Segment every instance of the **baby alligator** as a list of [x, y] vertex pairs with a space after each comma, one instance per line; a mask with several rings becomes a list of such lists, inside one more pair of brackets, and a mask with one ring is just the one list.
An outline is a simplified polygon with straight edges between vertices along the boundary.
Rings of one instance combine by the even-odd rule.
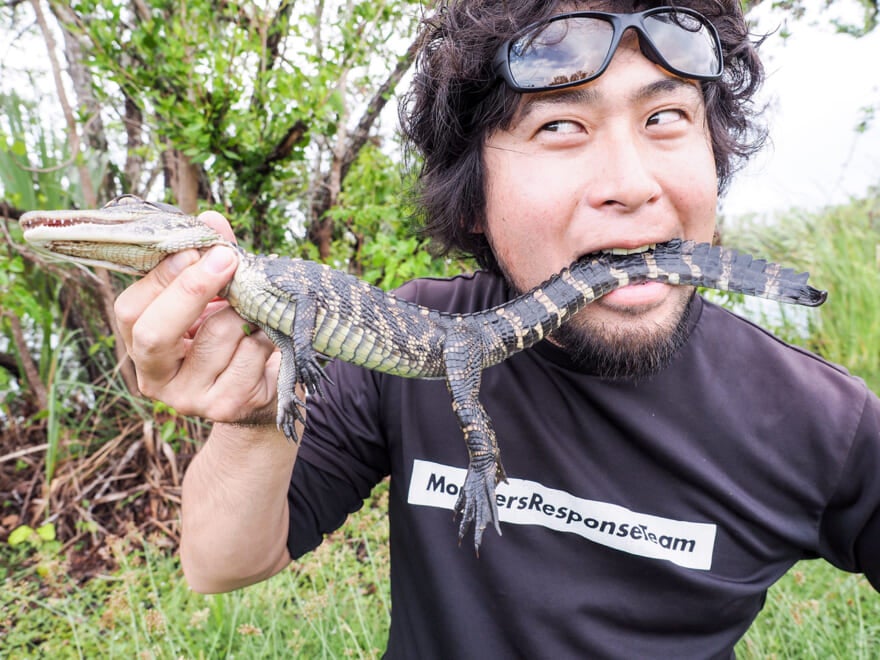
[[[242, 317], [260, 327], [282, 351], [277, 400], [277, 423], [286, 436], [296, 442], [295, 420], [304, 421], [305, 401], [299, 398], [294, 387], [300, 383], [308, 395], [321, 393], [320, 354], [367, 368], [403, 377], [446, 380], [455, 413], [466, 442], [470, 462], [454, 511], [460, 516], [459, 541], [475, 523], [475, 547], [478, 551], [484, 529], [491, 521], [500, 535], [495, 495], [495, 485], [505, 477], [492, 424], [478, 398], [482, 371], [539, 342], [589, 303], [622, 286], [651, 280], [677, 285], [702, 286], [810, 306], [822, 304], [827, 294], [807, 286], [807, 276], [726, 248], [673, 239], [644, 252], [625, 254], [598, 253], [587, 255], [532, 290], [498, 307], [470, 314], [448, 314], [404, 301], [348, 274], [311, 261], [273, 256], [254, 256], [237, 247], [240, 265], [223, 295]], [[204, 249], [216, 244], [231, 245], [207, 226], [170, 205], [150, 203], [128, 194], [113, 201], [100, 210], [34, 211], [21, 216], [25, 239], [36, 247], [67, 260], [142, 275], [156, 266], [166, 255], [190, 248]]]

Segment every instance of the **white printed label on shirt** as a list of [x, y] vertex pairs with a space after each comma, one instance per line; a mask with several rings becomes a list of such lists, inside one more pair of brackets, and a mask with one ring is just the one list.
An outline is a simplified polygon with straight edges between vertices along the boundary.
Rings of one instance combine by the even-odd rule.
[[[716, 534], [716, 524], [680, 521], [632, 511], [619, 505], [580, 498], [561, 490], [550, 488], [533, 481], [509, 478], [507, 483], [497, 484], [496, 499], [501, 521], [507, 523], [544, 526], [555, 530], [577, 534], [596, 543], [635, 555], [668, 561], [683, 567], [701, 570], [710, 570]], [[414, 463], [408, 498], [410, 504], [442, 508], [452, 510], [465, 479], [466, 469], [416, 459]]]

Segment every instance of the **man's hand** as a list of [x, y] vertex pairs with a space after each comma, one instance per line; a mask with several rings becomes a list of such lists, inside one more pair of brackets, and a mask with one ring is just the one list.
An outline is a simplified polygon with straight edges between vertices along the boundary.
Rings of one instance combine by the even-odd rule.
[[[115, 308], [123, 339], [136, 368], [139, 388], [146, 396], [160, 400], [184, 414], [193, 414], [218, 422], [274, 425], [277, 375], [281, 356], [263, 332], [251, 332], [246, 323], [218, 294], [232, 278], [238, 263], [237, 253], [229, 248], [215, 245], [202, 256], [195, 250], [188, 250], [171, 256], [120, 295]], [[235, 241], [228, 221], [216, 212], [205, 212], [199, 218], [229, 240]]]
[[[200, 256], [195, 249], [173, 255], [122, 293], [116, 303], [116, 312], [125, 345], [136, 367], [139, 387], [145, 395], [159, 399], [183, 413], [198, 415], [220, 423], [215, 424], [209, 438], [188, 467], [182, 486], [182, 533], [180, 553], [185, 576], [194, 590], [205, 592], [226, 591], [259, 581], [281, 570], [291, 560], [287, 550], [288, 507], [287, 492], [298, 447], [275, 429], [275, 401], [280, 354], [263, 332], [251, 332], [244, 320], [218, 295], [230, 281], [239, 262], [235, 250], [216, 245]], [[199, 217], [230, 241], [234, 239], [229, 223], [217, 213], [207, 212]]]

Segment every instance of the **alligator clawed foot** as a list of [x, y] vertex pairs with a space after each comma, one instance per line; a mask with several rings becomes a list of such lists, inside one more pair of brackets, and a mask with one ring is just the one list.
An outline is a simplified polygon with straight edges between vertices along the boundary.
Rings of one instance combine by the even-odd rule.
[[322, 381], [326, 381], [332, 383], [326, 373], [321, 367], [316, 357], [303, 360], [297, 362], [297, 380], [304, 385], [306, 392], [310, 395], [323, 395]]
[[298, 444], [299, 438], [296, 432], [296, 421], [305, 426], [306, 418], [304, 412], [306, 403], [293, 392], [288, 396], [279, 398], [276, 419], [277, 426], [291, 442]]
[[506, 478], [500, 463], [489, 463], [485, 467], [477, 468], [469, 466], [464, 484], [459, 493], [454, 509], [454, 517], [461, 515], [461, 521], [459, 527], [459, 544], [462, 541], [471, 523], [474, 523], [474, 545], [475, 551], [478, 556], [484, 530], [491, 521], [494, 525], [496, 532], [501, 536], [499, 517], [495, 495], [495, 491], [498, 481]]

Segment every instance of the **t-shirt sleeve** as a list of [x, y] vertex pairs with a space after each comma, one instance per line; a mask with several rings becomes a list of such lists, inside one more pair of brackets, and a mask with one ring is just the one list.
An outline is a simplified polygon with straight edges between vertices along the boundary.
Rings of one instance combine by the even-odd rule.
[[869, 392], [863, 403], [863, 410], [848, 457], [834, 493], [827, 506], [820, 523], [820, 552], [828, 561], [847, 571], [864, 573], [874, 588], [880, 592], [880, 400]]
[[389, 459], [379, 413], [379, 375], [357, 367], [337, 361], [327, 365], [326, 374], [330, 378], [323, 383], [324, 396], [309, 398], [307, 423], [288, 492], [290, 515], [288, 546], [291, 556], [296, 558], [318, 546], [326, 535], [341, 526], [349, 514], [359, 509], [375, 485], [389, 473]]

